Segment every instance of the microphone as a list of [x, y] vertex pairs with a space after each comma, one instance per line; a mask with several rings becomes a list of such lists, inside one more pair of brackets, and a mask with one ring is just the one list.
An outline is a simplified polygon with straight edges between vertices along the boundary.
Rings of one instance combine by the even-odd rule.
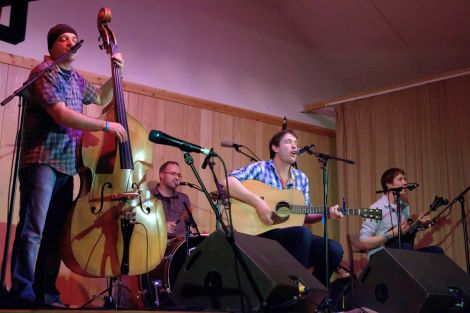
[[403, 189], [407, 189], [407, 190], [411, 191], [418, 187], [420, 185], [417, 183], [408, 183], [403, 186], [402, 187]]
[[202, 153], [202, 154], [215, 156], [216, 154], [211, 149], [203, 148], [201, 146], [187, 142], [183, 140], [175, 138], [161, 131], [155, 130], [151, 130], [149, 134], [149, 140], [157, 144], [161, 144], [176, 147], [185, 152], [191, 152]]
[[378, 193], [391, 192], [399, 192], [405, 189], [411, 191], [418, 187], [420, 185], [417, 183], [407, 183], [400, 187], [394, 188], [388, 188], [383, 190], [379, 190], [375, 192], [378, 194]]
[[202, 165], [202, 169], [205, 169], [207, 166], [210, 161], [211, 163], [210, 158], [211, 160], [212, 156], [213, 149], [211, 148], [210, 152], [205, 158]]
[[297, 150], [296, 154], [299, 156], [306, 152], [310, 154], [314, 154], [313, 153], [311, 150], [315, 145], [313, 144], [309, 144], [311, 145], [307, 145], [302, 148], [298, 149]]
[[221, 144], [222, 147], [236, 148], [243, 147], [243, 145], [241, 145], [234, 143], [231, 141], [222, 141]]
[[177, 185], [180, 186], [187, 186], [191, 188], [195, 189], [199, 191], [202, 191], [201, 187], [197, 185], [187, 182], [181, 182]]
[[81, 46], [84, 41], [83, 39], [81, 40], [79, 40], [75, 45], [70, 48], [70, 51], [75, 54]]

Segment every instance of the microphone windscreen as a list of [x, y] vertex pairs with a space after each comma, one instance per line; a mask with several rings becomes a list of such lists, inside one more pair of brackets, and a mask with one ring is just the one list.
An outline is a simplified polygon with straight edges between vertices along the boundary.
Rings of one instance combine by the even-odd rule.
[[232, 141], [222, 141], [221, 144], [222, 147], [233, 147], [234, 145]]
[[406, 186], [406, 188], [410, 191], [411, 191], [418, 187], [420, 185], [417, 183], [408, 183]]

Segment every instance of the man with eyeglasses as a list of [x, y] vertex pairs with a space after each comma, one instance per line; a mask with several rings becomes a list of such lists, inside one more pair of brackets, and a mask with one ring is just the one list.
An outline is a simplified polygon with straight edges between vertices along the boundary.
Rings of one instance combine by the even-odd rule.
[[155, 197], [162, 202], [165, 213], [168, 238], [181, 237], [185, 235], [185, 224], [184, 220], [186, 213], [185, 205], [189, 208], [191, 208], [189, 197], [187, 195], [176, 190], [181, 180], [181, 176], [179, 163], [174, 161], [167, 161], [159, 168], [159, 176], [160, 182], [157, 186], [154, 193]]

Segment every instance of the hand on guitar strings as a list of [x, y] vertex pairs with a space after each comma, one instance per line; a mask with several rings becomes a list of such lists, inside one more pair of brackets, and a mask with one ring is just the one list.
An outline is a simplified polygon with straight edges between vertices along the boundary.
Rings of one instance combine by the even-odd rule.
[[329, 218], [333, 220], [338, 220], [342, 218], [343, 216], [343, 215], [339, 209], [339, 205], [335, 205], [335, 206], [329, 208]]
[[274, 223], [273, 218], [272, 220], [273, 212], [273, 211], [267, 203], [266, 201], [261, 198], [257, 197], [256, 196], [257, 201], [255, 207], [257, 211], [257, 213], [262, 222], [267, 225], [273, 225]]

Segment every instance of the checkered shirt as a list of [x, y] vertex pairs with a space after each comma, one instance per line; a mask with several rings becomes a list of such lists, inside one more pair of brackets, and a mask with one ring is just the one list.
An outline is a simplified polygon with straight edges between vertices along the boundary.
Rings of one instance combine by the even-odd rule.
[[[236, 178], [240, 181], [251, 180], [257, 180], [278, 189], [284, 189], [280, 178], [274, 166], [273, 160], [269, 160], [267, 161], [262, 161], [250, 164], [242, 168], [233, 171], [230, 175]], [[304, 195], [306, 205], [310, 205], [309, 188], [309, 182], [307, 176], [299, 170], [291, 167], [290, 174], [290, 180], [286, 185], [286, 189], [299, 189]]]
[[[98, 89], [86, 81], [74, 68], [68, 73], [55, 66], [52, 70], [36, 80], [26, 98], [26, 108], [24, 126], [24, 133], [20, 169], [33, 164], [47, 164], [60, 172], [74, 176], [77, 172], [77, 155], [81, 134], [80, 130], [65, 127], [56, 123], [46, 110], [47, 106], [63, 101], [67, 107], [77, 112], [83, 113], [83, 104], [95, 103], [98, 96]], [[53, 60], [46, 56], [43, 62], [34, 68], [31, 72], [30, 77], [51, 64]]]

